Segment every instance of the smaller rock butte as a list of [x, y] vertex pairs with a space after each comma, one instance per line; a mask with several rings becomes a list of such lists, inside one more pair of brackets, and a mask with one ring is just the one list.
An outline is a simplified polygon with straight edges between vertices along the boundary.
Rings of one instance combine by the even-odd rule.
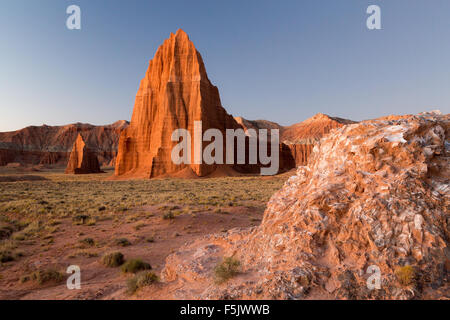
[[82, 174], [101, 173], [101, 172], [97, 156], [87, 147], [85, 143], [81, 134], [79, 134], [74, 144], [72, 151], [70, 155], [69, 160], [67, 167], [65, 171], [66, 174]]

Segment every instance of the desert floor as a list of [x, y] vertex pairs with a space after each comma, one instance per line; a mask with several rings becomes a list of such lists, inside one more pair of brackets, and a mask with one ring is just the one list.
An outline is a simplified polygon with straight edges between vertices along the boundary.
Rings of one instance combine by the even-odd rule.
[[[0, 299], [119, 299], [164, 298], [168, 296], [159, 282], [149, 283], [144, 281], [143, 288], [136, 290], [136, 272], [123, 272], [120, 267], [106, 267], [102, 260], [103, 255], [113, 252], [121, 252], [126, 260], [139, 259], [151, 265], [151, 271], [158, 277], [164, 265], [165, 258], [184, 244], [209, 234], [223, 232], [232, 228], [254, 226], [260, 223], [267, 201], [292, 173], [269, 177], [252, 176], [203, 179], [179, 179], [116, 181], [107, 180], [113, 173], [112, 169], [106, 169], [104, 174], [75, 176], [63, 174], [63, 170], [47, 169], [32, 170], [20, 168], [0, 168]], [[69, 265], [78, 265], [81, 270], [81, 290], [68, 290], [66, 284], [67, 275], [66, 270]]]

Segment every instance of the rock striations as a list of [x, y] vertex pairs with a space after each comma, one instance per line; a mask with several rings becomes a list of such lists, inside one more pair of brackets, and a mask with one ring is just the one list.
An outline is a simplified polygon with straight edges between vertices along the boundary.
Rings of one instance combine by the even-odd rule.
[[194, 164], [194, 152], [192, 152], [192, 164], [175, 165], [171, 160], [171, 153], [174, 146], [178, 143], [171, 140], [171, 135], [175, 129], [187, 129], [193, 138], [194, 126], [194, 121], [202, 121], [203, 132], [210, 128], [217, 129], [225, 133], [225, 129], [234, 129], [241, 128], [234, 118], [225, 111], [221, 104], [218, 88], [211, 84], [206, 72], [202, 57], [183, 30], [178, 30], [176, 34], [172, 34], [158, 49], [154, 57], [150, 62], [146, 75], [142, 80], [137, 94], [130, 126], [121, 134], [115, 172], [116, 176], [150, 178], [165, 175], [170, 175], [182, 171], [191, 171], [197, 176], [206, 176], [217, 169], [217, 165]]
[[[188, 245], [168, 257], [163, 273], [164, 280], [174, 288], [174, 298], [239, 298], [300, 299], [307, 298], [390, 299], [441, 298], [449, 295], [450, 253], [449, 249], [450, 159], [450, 146], [449, 142], [450, 116], [429, 113], [413, 116], [389, 117], [352, 124], [334, 130], [316, 145], [307, 166], [298, 167], [297, 174], [290, 178], [282, 189], [274, 195], [269, 202], [261, 225], [249, 230], [231, 230], [226, 234], [211, 236]], [[232, 256], [241, 262], [242, 273], [224, 285], [212, 286], [214, 266], [224, 257]], [[369, 286], [366, 282], [375, 285], [372, 275], [379, 270], [380, 280], [379, 290]]]
[[17, 131], [0, 133], [0, 166], [4, 166], [10, 163], [19, 163], [26, 166], [33, 165], [66, 166], [73, 145], [79, 134], [82, 134], [84, 140], [97, 155], [101, 164], [106, 166], [110, 164], [116, 157], [119, 138], [121, 131], [128, 126], [128, 122], [123, 120], [110, 125], [102, 126], [97, 126], [79, 123], [62, 126], [31, 126]]
[[296, 166], [305, 165], [313, 149], [314, 145], [316, 145], [322, 137], [326, 136], [333, 129], [342, 127], [345, 125], [355, 123], [354, 121], [330, 116], [319, 113], [314, 116], [302, 122], [283, 128], [281, 136], [281, 141], [288, 146], [295, 161]]
[[69, 159], [65, 173], [68, 174], [84, 174], [99, 173], [101, 172], [98, 160], [96, 155], [86, 145], [80, 133], [73, 146]]

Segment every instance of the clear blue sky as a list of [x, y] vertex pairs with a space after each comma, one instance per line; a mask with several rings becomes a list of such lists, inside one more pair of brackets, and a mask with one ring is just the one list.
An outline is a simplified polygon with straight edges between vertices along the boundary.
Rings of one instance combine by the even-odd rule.
[[[0, 4], [0, 131], [18, 129], [28, 125], [54, 125], [78, 122], [105, 124], [121, 119], [130, 119], [138, 86], [156, 49], [170, 33], [182, 28], [187, 32], [202, 55], [211, 81], [219, 87], [223, 104], [229, 113], [251, 119], [267, 119], [286, 125], [301, 121], [318, 112], [358, 120], [393, 114], [415, 113], [436, 108], [446, 113], [450, 112], [450, 1], [446, 0], [328, 0], [238, 0], [218, 1], [208, 0], [172, 1], [142, 0], [2, 0]], [[366, 8], [371, 4], [381, 5], [383, 30], [369, 31], [366, 27]], [[66, 30], [66, 8], [72, 4], [80, 5], [82, 12], [82, 31]]]

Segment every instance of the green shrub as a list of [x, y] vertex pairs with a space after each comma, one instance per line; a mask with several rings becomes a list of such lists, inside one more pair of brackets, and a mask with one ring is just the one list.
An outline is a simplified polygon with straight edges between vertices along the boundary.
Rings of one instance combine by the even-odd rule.
[[127, 261], [123, 264], [121, 268], [122, 272], [127, 273], [136, 273], [139, 271], [152, 269], [151, 265], [145, 262], [140, 259], [132, 259]]
[[226, 257], [228, 258], [224, 258], [222, 262], [217, 265], [214, 270], [215, 277], [216, 283], [223, 283], [227, 281], [231, 278], [235, 276], [239, 272], [240, 262], [236, 259], [232, 257]]
[[124, 238], [119, 238], [114, 241], [115, 245], [123, 247], [130, 246], [131, 244], [131, 243], [128, 239]]
[[143, 271], [134, 276], [134, 277], [127, 280], [127, 285], [128, 291], [131, 295], [132, 294], [137, 291], [137, 290], [146, 286], [148, 286], [158, 281], [160, 281], [159, 280], [158, 276], [154, 273], [153, 272]]
[[124, 262], [124, 255], [120, 252], [113, 252], [104, 255], [101, 260], [104, 265], [108, 267], [117, 267], [121, 266]]

